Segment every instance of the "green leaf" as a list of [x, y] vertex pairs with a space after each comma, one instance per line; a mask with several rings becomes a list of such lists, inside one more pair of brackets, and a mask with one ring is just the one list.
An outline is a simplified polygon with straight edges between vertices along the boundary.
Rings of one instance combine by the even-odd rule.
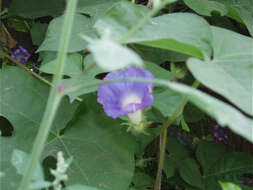
[[184, 108], [183, 114], [184, 118], [187, 123], [195, 123], [203, 119], [205, 115], [204, 113], [195, 106], [191, 104], [187, 104]]
[[203, 61], [193, 58], [189, 59], [187, 62], [188, 67], [194, 76], [202, 83], [206, 86], [217, 92], [225, 97], [244, 111], [249, 114], [253, 116], [252, 101], [253, 94], [252, 96], [253, 66], [253, 58], [252, 49], [253, 39], [233, 32], [228, 30], [216, 27], [212, 27], [213, 33], [213, 39], [214, 53], [213, 60], [209, 61]]
[[[13, 135], [9, 137], [0, 136], [0, 153], [1, 157], [0, 162], [0, 170], [5, 173], [5, 178], [0, 181], [0, 185], [3, 189], [8, 190], [17, 189], [18, 183], [19, 185], [20, 176], [16, 175], [15, 169], [10, 162], [12, 153], [14, 149], [18, 149], [27, 152], [31, 150], [35, 138], [39, 127], [42, 116], [46, 106], [47, 97], [49, 92], [49, 87], [32, 76], [31, 74], [20, 68], [11, 66], [8, 66], [0, 70], [0, 79], [1, 83], [0, 88], [0, 115], [8, 119], [12, 125], [14, 129]], [[70, 120], [77, 105], [76, 104], [70, 105], [68, 99], [64, 98], [63, 102], [62, 102], [50, 133], [50, 138], [53, 138], [59, 135], [60, 130], [62, 130]]]
[[142, 58], [144, 60], [148, 62], [152, 62], [157, 64], [159, 65], [165, 62], [166, 61], [178, 62], [182, 62], [186, 61], [189, 57], [187, 55], [171, 51], [166, 50], [164, 49], [160, 49], [142, 45], [135, 44], [134, 46], [133, 44], [129, 46], [138, 53]]
[[[205, 20], [198, 16], [193, 14], [185, 13], [174, 13], [156, 17], [150, 20], [143, 28], [136, 32], [134, 36], [127, 40], [127, 43], [136, 43], [148, 46], [170, 50], [176, 51], [182, 53], [202, 58], [204, 57], [203, 54], [210, 56], [211, 52], [211, 45], [212, 35], [211, 30], [208, 24]], [[116, 3], [112, 8], [108, 10], [106, 16], [102, 19], [100, 19], [96, 22], [95, 27], [100, 34], [104, 34], [106, 30], [110, 30], [111, 34], [115, 40], [119, 40], [126, 34], [128, 30], [134, 27], [147, 13], [146, 8], [129, 3], [125, 2]], [[127, 14], [122, 14], [123, 11]], [[127, 17], [124, 15], [129, 15]]]
[[174, 138], [168, 137], [167, 140], [167, 144], [166, 148], [169, 153], [169, 156], [175, 157], [176, 160], [180, 160], [184, 159], [189, 156], [188, 155], [187, 150], [176, 140]]
[[19, 18], [17, 18], [11, 17], [7, 19], [7, 23], [6, 23], [8, 26], [8, 28], [12, 28], [16, 30], [17, 31], [21, 32], [28, 33], [30, 29], [29, 26], [30, 28], [29, 24], [30, 24], [29, 22]]
[[82, 185], [76, 184], [74, 185], [69, 186], [65, 188], [63, 189], [65, 190], [102, 190], [94, 187], [93, 187]]
[[184, 180], [185, 181], [189, 184], [193, 186], [198, 187], [201, 189], [203, 185], [202, 178], [200, 171], [200, 169], [196, 162], [192, 159], [191, 158], [187, 158], [182, 161], [181, 162], [181, 166], [180, 164], [179, 171], [180, 175]]
[[150, 128], [150, 130], [147, 130], [147, 131], [149, 135], [143, 134], [139, 134], [137, 139], [136, 137], [135, 148], [135, 154], [139, 159], [140, 157], [140, 163], [144, 165], [145, 165], [145, 161], [142, 158], [143, 155], [146, 147], [154, 140], [157, 136], [154, 131], [153, 132]]
[[[76, 14], [74, 18], [74, 22], [72, 27], [71, 38], [68, 49], [68, 52], [73, 52], [80, 51], [86, 48], [88, 44], [86, 41], [81, 38], [81, 35], [95, 36], [95, 33], [93, 28], [92, 27], [91, 19], [86, 16], [80, 15], [81, 14]], [[48, 27], [48, 31], [47, 31], [45, 40], [43, 42], [37, 51], [58, 51], [59, 44], [60, 40], [59, 36], [62, 29], [62, 25], [64, 20], [64, 15], [61, 16], [53, 19], [50, 23]]]
[[226, 182], [228, 183], [223, 182], [219, 182], [220, 186], [221, 184], [222, 190], [240, 190], [242, 189], [238, 186], [234, 184], [230, 183]]
[[164, 162], [164, 167], [163, 169], [165, 173], [167, 178], [174, 176], [175, 172], [176, 169], [179, 168], [182, 164], [181, 162], [185, 159], [189, 157], [186, 149], [176, 140], [174, 138], [168, 137], [167, 140], [167, 147], [166, 145], [167, 152], [170, 154], [166, 154]]
[[[63, 80], [63, 84], [68, 88], [69, 86], [70, 88], [73, 87], [78, 86], [82, 84], [91, 82], [92, 83], [99, 82], [100, 80], [95, 78], [97, 74], [107, 72], [96, 65], [92, 55], [87, 55], [84, 59], [84, 71], [80, 76], [73, 79], [67, 79]], [[84, 89], [81, 89], [75, 92], [67, 94], [69, 95], [71, 103], [73, 101], [79, 96], [93, 92], [94, 92], [97, 90], [97, 86], [91, 86]]]
[[175, 174], [175, 170], [177, 169], [176, 160], [175, 161], [172, 157], [171, 159], [166, 153], [164, 160], [164, 163], [163, 170], [167, 178], [170, 178], [174, 176]]
[[160, 90], [155, 88], [154, 92], [153, 93], [154, 97], [154, 101], [153, 106], [154, 107], [160, 111], [163, 115], [164, 117], [168, 117], [172, 115], [179, 106], [181, 103], [184, 97], [170, 89], [164, 89]]
[[40, 17], [49, 16], [55, 16], [59, 15], [64, 11], [65, 5], [65, 1], [63, 0], [53, 0], [55, 1], [47, 0], [42, 0], [44, 1], [38, 0], [13, 0], [8, 10], [8, 14], [11, 16], [19, 16], [32, 19]]
[[105, 16], [97, 21], [95, 24], [95, 27], [101, 35], [103, 35], [105, 30], [111, 29], [110, 30], [115, 40], [119, 40], [130, 28], [137, 24], [139, 20], [145, 17], [149, 11], [149, 10], [146, 6], [138, 5], [129, 2], [123, 1], [119, 1], [121, 2], [117, 3], [111, 8], [107, 11]]
[[[83, 61], [82, 55], [81, 55], [78, 53], [71, 53], [73, 54], [68, 54], [67, 57], [66, 63], [64, 68], [64, 72], [63, 74], [68, 76], [73, 77], [78, 75], [82, 73], [82, 69]], [[46, 73], [54, 74], [56, 70], [56, 59], [54, 60], [42, 65], [40, 68], [40, 71]]]
[[207, 190], [211, 190], [215, 189], [219, 190], [221, 189], [218, 183], [218, 181], [222, 181], [226, 180], [227, 181], [232, 182], [238, 185], [243, 189], [248, 190], [252, 189], [252, 187], [249, 187], [241, 184], [239, 177], [243, 174], [253, 174], [253, 158], [248, 153], [236, 152], [232, 152], [234, 153], [230, 153], [223, 155], [223, 157], [215, 162], [215, 163], [208, 171], [204, 173], [203, 180], [204, 178], [204, 188]]
[[134, 188], [137, 190], [146, 190], [152, 188], [154, 184], [154, 179], [150, 177], [150, 176], [145, 173], [138, 170], [137, 170], [134, 175], [133, 180]]
[[39, 46], [43, 41], [45, 37], [48, 25], [49, 24], [45, 24], [37, 22], [33, 24], [31, 29], [30, 31], [33, 44]]
[[235, 19], [240, 22], [242, 20], [245, 24], [248, 29], [248, 30], [252, 37], [253, 35], [253, 24], [252, 26], [253, 21], [253, 17], [252, 0], [215, 0], [222, 3], [226, 5], [230, 11], [229, 10], [228, 16]]
[[101, 105], [98, 104], [94, 95], [84, 96], [84, 101], [82, 105], [79, 109], [78, 117], [73, 122], [70, 127], [66, 129], [64, 134], [49, 141], [44, 154], [45, 156], [50, 155], [55, 155], [56, 152], [63, 151], [68, 156], [72, 156], [73, 160], [68, 171], [69, 180], [66, 183], [66, 185], [75, 184], [81, 182], [86, 185], [97, 187], [107, 190], [113, 190], [126, 189], [129, 187], [134, 171], [134, 137], [129, 133], [127, 133], [125, 128], [122, 129], [120, 120], [114, 120], [106, 116]]
[[88, 14], [96, 19], [103, 16], [105, 14], [106, 10], [110, 8], [113, 4], [119, 1], [120, 0], [91, 0], [93, 1], [87, 0], [82, 0], [78, 2], [77, 11], [77, 12], [81, 13]]
[[250, 0], [236, 0], [238, 1], [233, 0], [229, 0], [230, 5], [240, 16], [244, 22], [248, 29], [252, 37], [253, 35], [253, 16], [252, 1]]
[[216, 162], [224, 156], [227, 152], [224, 145], [221, 144], [216, 142], [206, 141], [201, 141], [197, 147], [196, 156], [199, 162], [203, 168], [204, 172], [205, 172], [216, 165]]
[[190, 129], [188, 125], [185, 121], [184, 117], [182, 117], [181, 122], [182, 129], [188, 132], [190, 132]]
[[239, 180], [238, 178], [241, 174], [246, 173], [252, 173], [253, 165], [253, 158], [249, 154], [245, 153], [235, 153], [237, 152], [229, 153], [225, 148], [225, 146], [217, 142], [201, 141], [197, 148], [196, 156], [203, 169], [203, 173], [204, 187], [206, 190], [210, 190], [215, 189], [219, 190], [221, 189], [218, 184], [218, 180], [225, 181], [223, 180], [233, 182], [238, 184]]
[[219, 12], [221, 16], [223, 16], [227, 14], [227, 11], [226, 6], [221, 3], [213, 1], [205, 0], [193, 0], [195, 1], [189, 0], [184, 0], [184, 3], [189, 7], [199, 14], [201, 15], [208, 16], [212, 16], [211, 13], [215, 11], [215, 12]]
[[[177, 93], [176, 93], [169, 89], [159, 88], [154, 88], [153, 94], [154, 96], [154, 100], [153, 107], [157, 109], [161, 112], [164, 117], [168, 117], [172, 115], [178, 107], [183, 99], [183, 97]], [[166, 70], [161, 67], [160, 67], [153, 63], [145, 62], [144, 68], [147, 70], [149, 70], [155, 77], [156, 78], [167, 80], [172, 80], [175, 76], [175, 74]]]
[[41, 51], [43, 52], [39, 52], [39, 61], [41, 61], [41, 65], [42, 65], [54, 60], [55, 59], [56, 59], [57, 52], [53, 51]]
[[106, 38], [96, 39], [92, 39], [84, 37], [85, 40], [86, 38], [89, 43], [88, 48], [92, 53], [95, 61], [98, 66], [105, 70], [109, 70], [110, 71], [114, 70], [121, 69], [130, 65], [133, 65], [140, 66], [143, 64], [142, 59], [139, 57], [140, 56], [130, 49], [121, 45], [117, 43], [112, 40]]

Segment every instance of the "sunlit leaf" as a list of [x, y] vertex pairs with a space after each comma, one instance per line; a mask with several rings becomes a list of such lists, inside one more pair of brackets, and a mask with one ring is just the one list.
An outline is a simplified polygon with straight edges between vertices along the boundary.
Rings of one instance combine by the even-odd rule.
[[[200, 17], [196, 15], [187, 13], [174, 13], [172, 14], [167, 14], [153, 18], [142, 28], [135, 33], [135, 35], [127, 39], [126, 43], [137, 43], [142, 45], [171, 50], [190, 55], [202, 58], [204, 54], [208, 56], [211, 54], [211, 43], [212, 37], [211, 30], [207, 22]], [[104, 18], [100, 19], [96, 22], [95, 27], [101, 35], [105, 33], [106, 30], [110, 30], [111, 34], [115, 40], [119, 40], [131, 29], [138, 23], [138, 21], [147, 15], [147, 9], [142, 6], [137, 6], [130, 3], [124, 2], [116, 3], [112, 8], [108, 10]], [[121, 14], [123, 10], [126, 14]], [[130, 16], [124, 16], [127, 14]]]
[[231, 31], [216, 27], [213, 27], [213, 39], [214, 53], [213, 60], [209, 61], [203, 61], [195, 59], [189, 59], [187, 63], [190, 70], [197, 79], [206, 86], [215, 91], [219, 93], [225, 97], [244, 111], [249, 114], [253, 115], [253, 111], [252, 107], [253, 103], [253, 96], [252, 92], [253, 84], [253, 56], [252, 49], [253, 39], [233, 32]]

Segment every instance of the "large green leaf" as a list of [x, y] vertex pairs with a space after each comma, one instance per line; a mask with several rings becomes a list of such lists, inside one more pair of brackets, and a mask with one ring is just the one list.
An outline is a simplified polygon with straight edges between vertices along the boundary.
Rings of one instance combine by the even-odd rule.
[[81, 107], [80, 106], [78, 117], [72, 122], [70, 127], [66, 129], [63, 135], [50, 140], [47, 145], [44, 155], [52, 155], [59, 151], [63, 151], [67, 156], [73, 156], [73, 160], [68, 171], [69, 180], [66, 183], [67, 185], [72, 184], [80, 183], [91, 186], [98, 187], [107, 190], [126, 190], [130, 184], [134, 170], [134, 136], [129, 133], [127, 133], [125, 128], [122, 129], [120, 120], [114, 120], [106, 116], [101, 105], [98, 104], [94, 95], [84, 96], [84, 101]]
[[189, 0], [184, 0], [184, 3], [199, 14], [207, 16], [211, 16], [211, 13], [214, 11], [219, 12], [223, 17], [227, 12], [226, 6], [221, 3], [213, 1], [205, 0], [193, 0], [195, 1]]
[[[136, 34], [126, 41], [129, 43], [138, 43], [143, 45], [175, 51], [186, 54], [202, 58], [204, 57], [203, 54], [209, 56], [211, 53], [211, 45], [212, 35], [211, 30], [208, 24], [205, 20], [198, 16], [193, 14], [185, 13], [176, 13], [172, 14], [169, 14], [156, 17], [150, 20], [143, 28], [136, 32]], [[119, 40], [132, 28], [138, 23], [138, 21], [147, 15], [147, 11], [144, 7], [135, 5], [125, 2], [116, 3], [112, 8], [108, 10], [104, 18], [100, 19], [96, 22], [95, 27], [101, 35], [106, 31], [110, 30], [111, 34], [115, 40]], [[122, 14], [123, 11], [126, 14]]]
[[[68, 52], [74, 52], [82, 50], [86, 48], [87, 46], [87, 42], [80, 37], [84, 34], [90, 36], [95, 36], [94, 31], [92, 27], [92, 23], [90, 18], [86, 16], [80, 14], [76, 14], [74, 18], [73, 26], [72, 27], [71, 38], [68, 49]], [[61, 16], [53, 19], [50, 23], [48, 27], [48, 31], [47, 31], [45, 39], [38, 49], [38, 51], [58, 51], [60, 40], [59, 36], [61, 32], [64, 18], [64, 15]]]
[[[228, 16], [229, 16], [239, 21], [240, 21], [240, 19], [244, 22], [249, 31], [252, 37], [253, 35], [253, 15], [252, 0], [214, 0], [226, 5], [228, 7], [229, 11]], [[239, 14], [239, 19], [238, 17]]]
[[[11, 155], [14, 149], [18, 149], [26, 152], [30, 152], [41, 121], [42, 116], [46, 105], [49, 87], [38, 80], [24, 70], [17, 67], [10, 66], [0, 69], [0, 115], [8, 119], [13, 126], [14, 130], [13, 135], [9, 137], [0, 136], [0, 153], [1, 157], [0, 162], [0, 170], [4, 172], [7, 176], [2, 180], [0, 180], [0, 185], [3, 189], [8, 190], [16, 189], [21, 176], [17, 176], [14, 167], [10, 164]], [[73, 113], [76, 108], [76, 104], [70, 105], [68, 99], [64, 98], [54, 122], [50, 134], [50, 138], [53, 138], [59, 135], [59, 131], [64, 128], [72, 117]]]
[[42, 0], [44, 1], [38, 0], [13, 0], [9, 7], [8, 14], [11, 16], [19, 16], [27, 18], [34, 18], [48, 16], [54, 16], [59, 15], [64, 11], [65, 5], [65, 0], [53, 0], [55, 1], [47, 0]]
[[214, 51], [213, 60], [209, 61], [203, 61], [193, 58], [188, 60], [187, 64], [190, 70], [197, 79], [206, 86], [219, 93], [243, 110], [249, 114], [253, 115], [253, 108], [252, 110], [253, 102], [253, 94], [252, 90], [253, 86], [253, 55], [252, 51], [253, 45], [253, 39], [233, 32], [228, 30], [216, 27], [212, 27], [213, 35], [213, 45]]
[[[82, 55], [81, 55], [77, 53], [72, 53], [74, 54], [68, 54], [67, 57], [66, 63], [65, 65], [63, 74], [72, 77], [77, 76], [77, 75], [82, 73], [83, 58]], [[40, 71], [46, 73], [54, 74], [56, 70], [56, 59], [53, 60], [48, 62], [49, 63], [44, 64], [40, 67]]]

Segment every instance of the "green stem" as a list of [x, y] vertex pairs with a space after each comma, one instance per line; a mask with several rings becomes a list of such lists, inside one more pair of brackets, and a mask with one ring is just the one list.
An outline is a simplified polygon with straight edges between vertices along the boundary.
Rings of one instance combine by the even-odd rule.
[[[169, 127], [171, 125], [181, 112], [186, 104], [187, 104], [188, 100], [187, 98], [184, 98], [178, 107], [172, 115], [173, 116], [169, 117], [167, 121], [165, 122], [157, 133], [158, 134], [162, 133], [164, 129]], [[193, 88], [197, 88], [199, 86], [199, 82], [196, 80], [195, 80], [192, 86]]]
[[52, 124], [57, 111], [57, 109], [62, 97], [62, 91], [60, 87], [64, 68], [64, 64], [66, 59], [66, 55], [70, 37], [74, 16], [75, 8], [76, 10], [77, 0], [68, 1], [64, 20], [63, 29], [60, 40], [60, 44], [56, 62], [57, 62], [56, 72], [53, 79], [53, 85], [52, 85], [47, 105], [40, 127], [38, 134], [35, 140], [34, 146], [33, 146], [31, 155], [21, 183], [18, 190], [28, 190], [31, 180], [34, 175], [35, 169], [39, 161], [41, 155], [50, 130]]
[[149, 21], [149, 19], [156, 15], [159, 11], [169, 3], [172, 1], [170, 0], [165, 0], [161, 2], [157, 7], [153, 9], [141, 20], [132, 28], [120, 39], [119, 43], [126, 43], [127, 40], [133, 35]]
[[167, 134], [167, 128], [165, 128], [162, 133], [161, 136], [162, 136], [161, 141], [162, 142], [160, 150], [159, 162], [158, 167], [156, 178], [154, 189], [155, 190], [160, 190], [161, 183], [161, 179], [163, 166], [165, 155], [166, 150]]
[[[161, 146], [159, 162], [158, 167], [155, 184], [154, 189], [155, 190], [160, 190], [161, 180], [163, 165], [165, 154], [166, 149], [167, 133], [167, 129], [174, 121], [179, 115], [182, 111], [185, 105], [187, 104], [188, 100], [189, 99], [185, 98], [183, 100], [176, 110], [172, 115], [172, 116], [168, 118], [168, 119], [162, 126], [158, 133], [158, 134], [162, 134], [162, 146]], [[199, 86], [199, 82], [196, 80], [195, 80], [192, 86], [193, 88], [197, 88]]]

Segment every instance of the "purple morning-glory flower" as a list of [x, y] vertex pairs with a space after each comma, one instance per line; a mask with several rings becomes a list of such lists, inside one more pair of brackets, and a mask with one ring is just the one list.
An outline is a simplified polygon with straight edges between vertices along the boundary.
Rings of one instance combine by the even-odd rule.
[[216, 141], [227, 143], [228, 139], [228, 136], [226, 131], [225, 128], [218, 125], [216, 125], [213, 130], [213, 135], [214, 139], [218, 140]]
[[[132, 113], [132, 117], [138, 117], [138, 114], [134, 116], [134, 113], [138, 113], [140, 110], [151, 106], [153, 102], [153, 97], [152, 92], [153, 84], [149, 83], [137, 82], [129, 81], [120, 82], [110, 83], [101, 84], [98, 88], [98, 102], [103, 105], [103, 107], [107, 115], [113, 118], [117, 118], [126, 114], [131, 115]], [[122, 70], [110, 72], [103, 80], [113, 80], [127, 78], [140, 78], [153, 79], [154, 77], [152, 73], [144, 69], [133, 66], [130, 66]]]
[[12, 51], [11, 56], [12, 57], [19, 62], [23, 64], [28, 60], [31, 55], [30, 54], [27, 50], [23, 48], [24, 47], [20, 45], [17, 50]]

